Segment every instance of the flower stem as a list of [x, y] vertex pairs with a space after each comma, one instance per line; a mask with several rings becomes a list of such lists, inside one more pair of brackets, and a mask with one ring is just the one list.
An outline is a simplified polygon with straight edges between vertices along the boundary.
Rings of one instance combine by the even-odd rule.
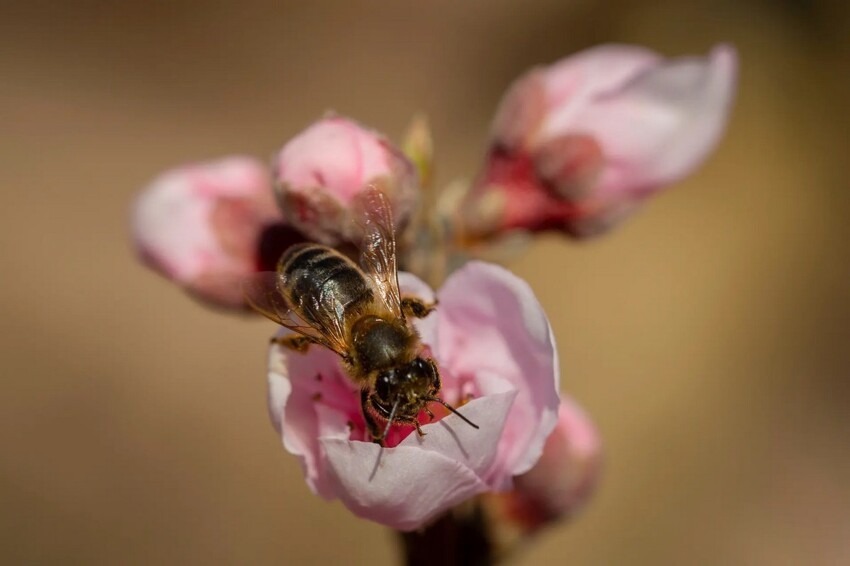
[[419, 531], [399, 533], [403, 546], [405, 565], [410, 566], [431, 566], [436, 563], [445, 566], [491, 566], [495, 563], [493, 546], [487, 526], [486, 517], [479, 503], [475, 502], [471, 507], [454, 509]]

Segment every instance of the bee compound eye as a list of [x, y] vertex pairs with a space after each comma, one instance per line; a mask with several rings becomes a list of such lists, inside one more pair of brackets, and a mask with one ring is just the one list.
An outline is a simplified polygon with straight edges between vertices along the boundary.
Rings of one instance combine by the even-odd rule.
[[411, 364], [411, 370], [413, 373], [426, 374], [430, 373], [430, 366], [424, 359], [420, 358], [415, 358]]
[[376, 381], [375, 387], [375, 391], [377, 395], [381, 400], [386, 401], [389, 399], [390, 391], [393, 381], [393, 377], [390, 372], [386, 372], [379, 375]]

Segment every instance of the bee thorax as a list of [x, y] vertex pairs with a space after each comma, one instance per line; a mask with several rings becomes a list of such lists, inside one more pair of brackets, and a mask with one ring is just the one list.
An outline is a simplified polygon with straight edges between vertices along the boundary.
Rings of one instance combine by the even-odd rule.
[[408, 361], [411, 356], [411, 346], [416, 337], [404, 325], [390, 322], [376, 316], [366, 316], [357, 321], [352, 329], [354, 351], [361, 366], [367, 372], [378, 370], [397, 365]]

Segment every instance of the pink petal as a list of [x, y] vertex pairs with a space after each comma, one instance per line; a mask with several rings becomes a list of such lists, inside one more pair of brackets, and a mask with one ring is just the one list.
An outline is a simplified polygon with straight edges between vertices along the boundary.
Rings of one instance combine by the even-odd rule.
[[474, 375], [482, 388], [493, 381], [490, 376], [496, 376], [509, 382], [517, 391], [516, 401], [509, 415], [499, 447], [498, 463], [500, 475], [493, 476], [494, 487], [501, 489], [510, 484], [510, 475], [520, 474], [530, 469], [540, 456], [546, 439], [556, 423], [559, 400], [558, 389], [559, 372], [556, 348], [549, 323], [539, 303], [526, 283], [501, 267], [481, 262], [470, 262], [449, 277], [439, 294], [440, 310], [438, 343], [442, 365], [451, 368], [452, 373]]
[[460, 463], [437, 452], [406, 446], [387, 449], [370, 442], [350, 442], [337, 439], [322, 439], [322, 446], [326, 454], [337, 485], [337, 493], [345, 505], [356, 515], [404, 531], [414, 530], [447, 509], [485, 491], [487, 487], [471, 470]]
[[[544, 73], [547, 103], [550, 111], [539, 137], [545, 139], [556, 137], [568, 130], [573, 130], [574, 121], [581, 116], [588, 104], [601, 94], [610, 92], [655, 65], [660, 58], [658, 54], [639, 46], [612, 44], [607, 44], [594, 47], [565, 58], [546, 68]], [[585, 133], [578, 129], [578, 133]]]
[[242, 306], [242, 295], [238, 283], [239, 279], [255, 270], [258, 257], [258, 243], [264, 228], [281, 219], [273, 200], [270, 181], [265, 166], [251, 157], [229, 157], [218, 161], [185, 166], [165, 173], [153, 181], [137, 198], [132, 211], [132, 235], [139, 254], [145, 262], [168, 278], [184, 286], [201, 298], [223, 306]]
[[455, 415], [449, 415], [437, 422], [428, 424], [423, 427], [426, 436], [420, 438], [417, 434], [412, 434], [402, 441], [399, 446], [417, 447], [423, 450], [437, 452], [468, 467], [479, 477], [487, 477], [497, 457], [497, 448], [501, 438], [507, 417], [516, 397], [516, 390], [511, 390], [472, 400], [458, 410], [468, 419], [480, 427], [475, 429]]
[[545, 71], [540, 68], [534, 68], [515, 81], [509, 88], [500, 102], [491, 128], [493, 137], [497, 140], [500, 147], [517, 150], [531, 143], [534, 135], [538, 132], [548, 112], [547, 92]]
[[358, 219], [351, 217], [355, 199], [370, 183], [380, 183], [391, 204], [397, 226], [402, 227], [408, 222], [418, 197], [418, 187], [415, 167], [405, 155], [382, 135], [346, 118], [332, 115], [317, 121], [287, 143], [275, 157], [275, 177], [277, 194], [287, 221], [311, 239], [329, 245], [336, 245], [343, 241], [357, 241]]
[[[340, 376], [338, 356], [325, 348], [312, 348], [305, 354], [300, 354], [275, 345], [269, 351], [269, 411], [271, 419], [287, 451], [299, 457], [309, 487], [316, 493], [331, 500], [335, 495], [327, 473], [326, 462], [320, 450], [319, 435], [347, 436], [347, 428], [343, 416], [336, 417], [319, 409], [313, 399], [317, 390], [327, 387], [327, 383], [315, 383], [315, 375], [322, 375], [323, 380], [348, 379]], [[352, 410], [357, 411], [356, 396], [352, 395]], [[287, 335], [289, 331], [282, 329], [277, 336]], [[331, 429], [331, 422], [337, 425], [336, 430]]]
[[328, 187], [333, 189], [336, 197], [348, 203], [369, 179], [391, 174], [392, 164], [382, 137], [345, 118], [334, 116], [316, 122], [287, 143], [279, 154], [277, 163], [279, 180], [294, 186]]
[[595, 426], [581, 407], [573, 400], [565, 396], [560, 406], [558, 424], [547, 440], [543, 454], [537, 464], [527, 473], [515, 478], [514, 488], [507, 500], [513, 518], [532, 531], [547, 523], [573, 516], [581, 509], [593, 493], [600, 475], [602, 455], [600, 438]]
[[471, 238], [490, 239], [508, 230], [522, 229], [531, 231], [558, 230], [579, 238], [601, 234], [629, 216], [646, 196], [677, 181], [697, 168], [717, 143], [725, 127], [736, 86], [737, 56], [733, 46], [717, 45], [708, 56], [665, 59], [648, 50], [634, 46], [604, 45], [576, 54], [547, 67], [535, 68], [517, 81], [503, 99], [494, 122], [492, 146], [483, 169], [462, 207], [462, 219]]
[[603, 174], [597, 193], [600, 199], [624, 190], [637, 195], [677, 180], [694, 170], [715, 146], [724, 128], [734, 94], [737, 70], [737, 55], [731, 46], [722, 45], [713, 49], [708, 58], [690, 57], [668, 60], [644, 71], [615, 90], [600, 93], [573, 119], [571, 129], [592, 134], [601, 145], [610, 165]]
[[513, 402], [515, 392], [511, 391], [471, 401], [462, 408], [464, 415], [481, 427], [477, 431], [455, 415], [449, 415], [439, 421], [424, 426], [425, 438], [412, 434], [394, 448], [380, 448], [376, 444], [325, 437], [319, 439], [329, 463], [333, 479], [337, 484], [335, 491], [346, 506], [357, 515], [402, 530], [411, 530], [419, 527], [436, 515], [489, 488], [479, 477], [492, 467], [506, 416]]

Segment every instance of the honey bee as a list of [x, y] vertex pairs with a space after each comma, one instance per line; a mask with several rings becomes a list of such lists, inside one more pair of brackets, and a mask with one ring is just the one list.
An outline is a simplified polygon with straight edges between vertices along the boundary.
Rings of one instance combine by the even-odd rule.
[[314, 344], [328, 348], [340, 356], [345, 370], [352, 381], [360, 387], [361, 409], [372, 439], [382, 445], [393, 423], [414, 425], [420, 437], [424, 435], [417, 417], [422, 410], [433, 419], [428, 403], [439, 403], [475, 428], [479, 428], [438, 396], [441, 389], [440, 373], [436, 362], [429, 357], [410, 319], [426, 317], [436, 307], [416, 297], [401, 297], [398, 284], [395, 237], [391, 209], [384, 193], [377, 186], [369, 186], [362, 196], [357, 216], [362, 219], [363, 239], [359, 248], [359, 266], [346, 256], [327, 246], [316, 244], [299, 244], [289, 247], [280, 258], [277, 271], [258, 273], [242, 285], [247, 301], [256, 311], [296, 333], [272, 341], [301, 353]]

